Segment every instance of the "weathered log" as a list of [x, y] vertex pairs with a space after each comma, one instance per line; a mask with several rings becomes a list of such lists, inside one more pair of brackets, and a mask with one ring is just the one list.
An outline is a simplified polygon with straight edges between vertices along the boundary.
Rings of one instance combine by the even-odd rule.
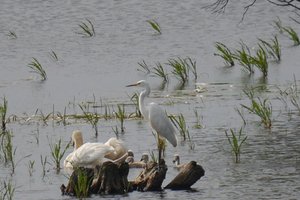
[[91, 191], [90, 192], [90, 187], [92, 183], [94, 176], [94, 171], [93, 169], [83, 168], [81, 167], [74, 170], [70, 177], [67, 187], [65, 189], [64, 185], [61, 186], [61, 190], [63, 194], [80, 197], [86, 197], [90, 195]]
[[178, 175], [168, 184], [164, 187], [165, 189], [180, 190], [190, 189], [191, 186], [196, 182], [197, 182], [203, 175], [204, 177], [205, 171], [200, 164], [199, 166], [195, 161], [191, 161], [188, 163], [180, 170]]
[[122, 194], [126, 193], [130, 190], [130, 186], [127, 177], [129, 172], [129, 168], [128, 163], [123, 163], [119, 165], [109, 161], [104, 163], [103, 164], [100, 168], [96, 178], [95, 179], [91, 187], [91, 192], [95, 194]]
[[144, 191], [162, 191], [162, 186], [161, 188], [162, 183], [165, 178], [167, 170], [167, 166], [165, 164], [164, 160], [161, 160], [159, 167], [157, 163], [152, 161], [148, 163], [144, 169], [138, 176], [135, 180], [131, 182], [132, 188], [133, 186], [133, 190]]

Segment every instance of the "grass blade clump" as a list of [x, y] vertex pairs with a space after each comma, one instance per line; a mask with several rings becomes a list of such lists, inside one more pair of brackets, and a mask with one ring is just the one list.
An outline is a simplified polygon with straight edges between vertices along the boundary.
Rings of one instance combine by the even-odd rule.
[[82, 168], [75, 168], [74, 173], [75, 174], [77, 175], [75, 181], [72, 183], [74, 184], [75, 196], [80, 199], [88, 197], [90, 195], [90, 191], [89, 189], [91, 185], [92, 181], [92, 179], [88, 176], [90, 176], [86, 170]]
[[271, 43], [268, 42], [264, 40], [260, 39], [259, 40], [262, 45], [268, 54], [269, 55], [278, 62], [281, 60], [281, 48], [276, 35], [275, 37], [274, 35], [274, 39], [271, 39]]
[[161, 34], [161, 29], [159, 24], [154, 20], [147, 20], [147, 21], [155, 31], [159, 34]]
[[91, 124], [95, 131], [95, 135], [97, 138], [98, 134], [98, 124], [99, 118], [100, 118], [96, 112], [95, 113], [91, 113], [88, 111], [89, 109], [88, 105], [87, 107], [83, 105], [78, 104], [80, 105], [79, 106], [83, 113], [83, 117]]
[[156, 63], [156, 67], [153, 67], [153, 71], [154, 69], [153, 73], [159, 77], [160, 77], [164, 80], [163, 81], [167, 82], [168, 80], [168, 76], [161, 64], [162, 63], [157, 62], [159, 63]]
[[40, 76], [43, 81], [47, 79], [47, 75], [45, 70], [43, 68], [39, 61], [35, 58], [33, 56], [33, 61], [28, 64], [28, 67], [34, 71], [30, 71], [39, 75], [40, 75]]
[[124, 121], [126, 117], [125, 108], [124, 104], [120, 105], [119, 103], [117, 106], [118, 109], [116, 113], [115, 111], [115, 114], [116, 118], [120, 121], [121, 127], [121, 132], [123, 133], [125, 129], [124, 125]]
[[244, 142], [246, 141], [247, 137], [248, 136], [242, 137], [242, 130], [243, 132], [242, 126], [238, 132], [237, 132], [232, 129], [230, 129], [231, 136], [226, 129], [225, 134], [231, 147], [233, 154], [234, 152], [235, 157], [235, 161], [236, 163], [240, 162], [241, 147]]
[[58, 57], [56, 53], [52, 50], [51, 51], [49, 54], [52, 60], [57, 61], [58, 61]]
[[256, 53], [256, 56], [252, 56], [251, 59], [252, 64], [258, 68], [263, 74], [264, 77], [267, 77], [268, 73], [268, 64], [267, 57], [266, 53], [264, 49], [260, 44], [259, 47], [259, 48]]
[[186, 64], [188, 65], [190, 70], [191, 70], [194, 76], [195, 80], [197, 80], [198, 76], [197, 74], [196, 61], [192, 59], [189, 57], [188, 56], [185, 60]]
[[218, 53], [214, 53], [215, 56], [219, 56], [219, 57], [223, 58], [224, 61], [226, 66], [234, 66], [235, 62], [234, 64], [234, 58], [233, 54], [228, 47], [224, 44], [220, 42], [216, 42], [215, 46], [218, 51]]
[[250, 50], [248, 46], [242, 42], [240, 43], [241, 47], [241, 50], [236, 50], [236, 51], [233, 57], [234, 57], [234, 59], [238, 60], [239, 64], [248, 72], [250, 73], [248, 74], [252, 74], [254, 73], [252, 61], [251, 63], [251, 54]]
[[3, 183], [1, 180], [0, 185], [0, 199], [3, 200], [12, 200], [14, 199], [15, 187], [9, 179], [9, 181], [5, 181], [4, 179]]
[[8, 103], [5, 97], [3, 98], [3, 102], [2, 106], [0, 103], [0, 112], [1, 128], [2, 132], [5, 132], [6, 130], [6, 125], [7, 121], [6, 117], [7, 113], [7, 105]]
[[169, 59], [167, 64], [172, 67], [172, 72], [171, 72], [177, 79], [181, 80], [182, 83], [186, 83], [188, 79], [189, 71], [189, 67], [185, 61], [185, 60], [179, 57], [176, 58], [178, 59]]
[[8, 33], [6, 34], [9, 38], [13, 39], [17, 39], [17, 36], [15, 32], [13, 31], [8, 31]]
[[55, 164], [57, 172], [59, 172], [61, 168], [60, 165], [60, 163], [67, 149], [70, 147], [71, 143], [70, 141], [65, 147], [62, 147], [62, 141], [63, 140], [59, 139], [58, 143], [54, 144], [55, 145], [51, 144], [50, 145], [50, 146], [52, 158]]
[[150, 69], [150, 68], [146, 63], [144, 60], [142, 62], [138, 62], [138, 64], [141, 68], [142, 69], [137, 69], [138, 71], [142, 71], [143, 73], [148, 74], [151, 72]]
[[80, 27], [81, 31], [79, 32], [76, 33], [83, 36], [81, 37], [91, 37], [95, 36], [95, 31], [94, 26], [90, 20], [86, 18], [86, 22], [82, 22], [79, 24], [77, 25]]
[[[138, 118], [141, 118], [142, 117], [141, 113], [139, 109], [139, 94], [136, 92], [131, 96], [130, 101], [134, 104], [135, 108], [134, 116]], [[132, 115], [131, 113], [130, 115]]]
[[283, 31], [287, 33], [290, 39], [294, 42], [294, 46], [296, 46], [300, 45], [300, 40], [298, 35], [296, 31], [291, 27], [283, 27]]

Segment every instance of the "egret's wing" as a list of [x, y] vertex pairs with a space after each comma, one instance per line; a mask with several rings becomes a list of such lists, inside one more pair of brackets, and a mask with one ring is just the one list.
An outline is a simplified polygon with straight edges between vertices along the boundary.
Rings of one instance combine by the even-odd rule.
[[149, 106], [149, 119], [151, 127], [161, 136], [165, 138], [175, 147], [177, 146], [177, 143], [176, 132], [171, 122], [164, 111], [162, 110], [160, 106], [154, 103], [150, 103]]

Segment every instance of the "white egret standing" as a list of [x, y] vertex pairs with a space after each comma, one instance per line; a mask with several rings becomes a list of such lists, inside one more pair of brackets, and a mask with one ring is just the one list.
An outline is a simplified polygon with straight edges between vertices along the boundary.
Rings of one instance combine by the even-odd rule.
[[152, 129], [156, 132], [157, 136], [157, 142], [159, 151], [159, 155], [158, 160], [160, 164], [161, 153], [162, 149], [160, 148], [159, 141], [159, 137], [162, 137], [166, 139], [175, 147], [177, 146], [177, 139], [175, 133], [176, 133], [174, 128], [171, 122], [163, 109], [157, 104], [153, 102], [152, 102], [146, 107], [144, 102], [145, 98], [149, 96], [151, 90], [149, 84], [145, 80], [141, 80], [134, 84], [128, 85], [127, 86], [127, 87], [136, 86], [143, 87], [145, 90], [142, 91], [139, 96], [139, 108], [144, 118], [150, 122], [150, 125]]

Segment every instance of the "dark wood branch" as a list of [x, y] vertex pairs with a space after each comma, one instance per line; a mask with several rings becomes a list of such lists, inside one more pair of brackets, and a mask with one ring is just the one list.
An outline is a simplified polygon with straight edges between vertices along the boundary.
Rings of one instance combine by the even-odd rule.
[[251, 6], [252, 7], [256, 2], [256, 0], [252, 0], [254, 1], [248, 5], [244, 7], [244, 11], [241, 21], [243, 21], [245, 16]]

